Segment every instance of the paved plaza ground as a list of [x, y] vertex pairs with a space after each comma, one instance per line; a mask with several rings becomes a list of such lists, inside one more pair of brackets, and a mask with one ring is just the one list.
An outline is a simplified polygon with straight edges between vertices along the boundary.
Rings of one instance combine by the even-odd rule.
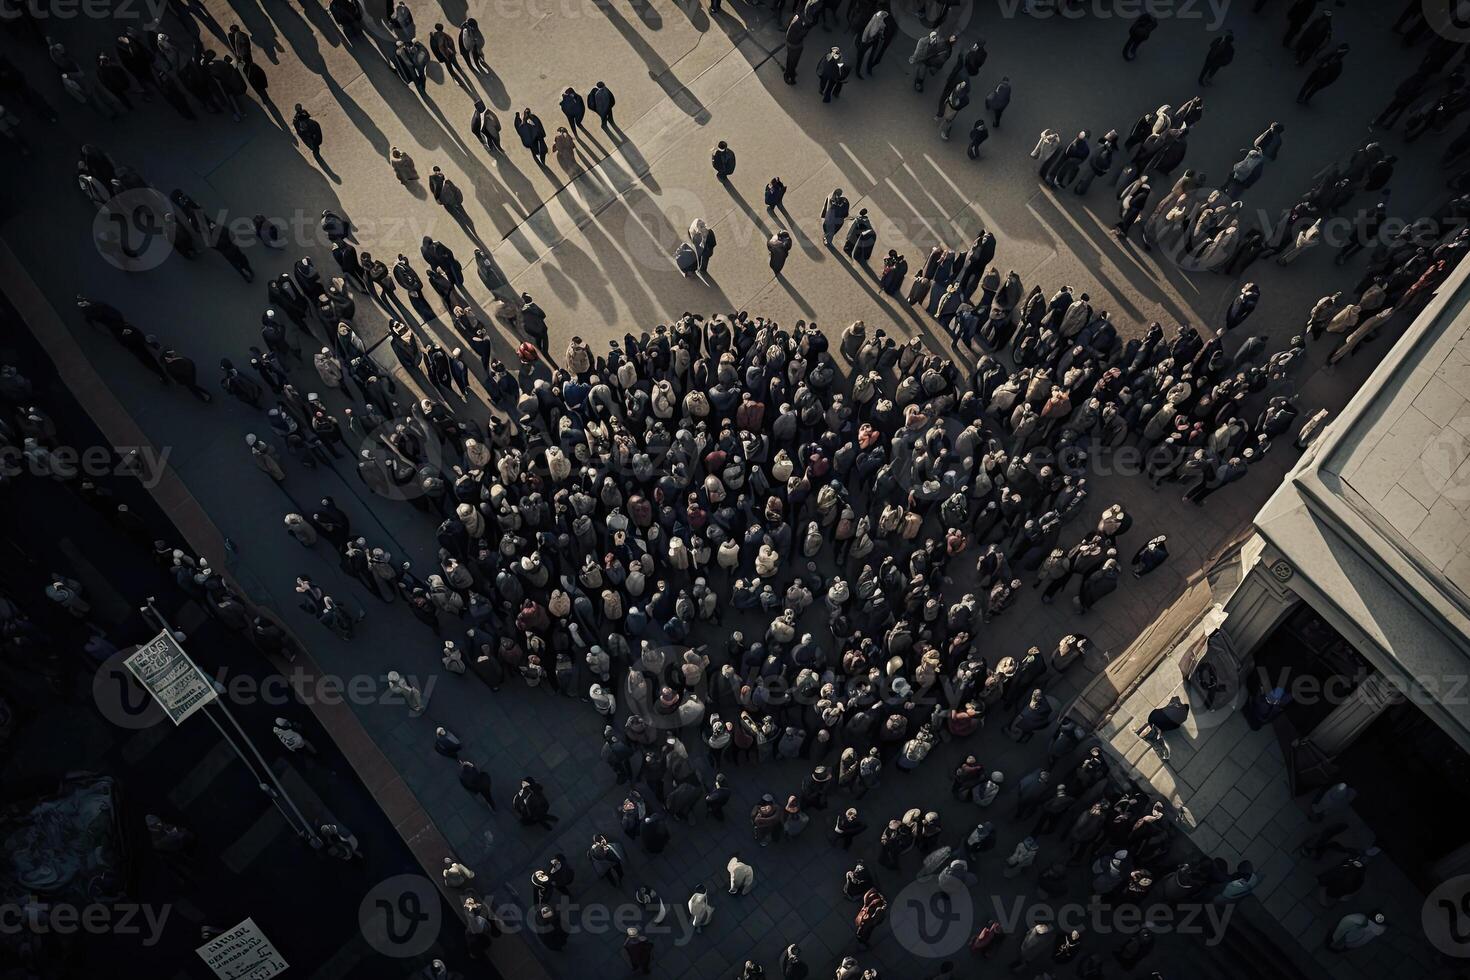
[[[854, 319], [949, 351], [948, 339], [927, 316], [878, 293], [873, 273], [820, 243], [820, 202], [837, 186], [876, 219], [878, 255], [895, 247], [917, 265], [936, 241], [962, 247], [984, 226], [999, 238], [998, 265], [1049, 293], [1067, 282], [1110, 311], [1123, 336], [1139, 336], [1151, 320], [1219, 327], [1239, 280], [1189, 271], [1110, 238], [1117, 202], [1100, 182], [1086, 199], [1040, 186], [1029, 152], [1041, 128], [1125, 132], [1146, 109], [1188, 100], [1214, 24], [1209, 17], [1167, 18], [1134, 63], [1119, 59], [1127, 23], [1114, 18], [1003, 17], [994, 4], [960, 7], [964, 38], [985, 37], [990, 55], [952, 142], [940, 141], [932, 115], [938, 87], [917, 95], [905, 74], [918, 23], [901, 0], [901, 34], [872, 81], [849, 81], [835, 104], [821, 104], [812, 70], [826, 42], [852, 47], [847, 31], [814, 31], [795, 88], [782, 83], [781, 35], [768, 8], [733, 1], [717, 16], [688, 3], [512, 0], [412, 4], [420, 31], [478, 16], [495, 74], [473, 78], [473, 93], [435, 68], [426, 99], [396, 79], [373, 36], [346, 42], [316, 3], [204, 3], [220, 24], [241, 23], [264, 54], [276, 105], [304, 104], [324, 127], [324, 173], [281, 124], [253, 103], [241, 124], [218, 116], [187, 124], [161, 104], [107, 123], [70, 104], [0, 191], [7, 286], [26, 276], [53, 305], [128, 414], [161, 447], [192, 497], [239, 549], [229, 566], [254, 599], [281, 614], [326, 673], [380, 677], [393, 668], [433, 684], [428, 713], [412, 719], [397, 705], [361, 704], [353, 712], [451, 849], [502, 899], [528, 898], [528, 874], [558, 850], [574, 859], [579, 902], [618, 905], [644, 882], [679, 906], [698, 882], [711, 886], [715, 922], [685, 944], [660, 937], [655, 969], [661, 976], [730, 977], [751, 956], [773, 973], [780, 948], [797, 941], [819, 977], [849, 952], [904, 980], [932, 972], [946, 943], [907, 944], [883, 930], [873, 951], [857, 954], [840, 881], [852, 857], [823, 844], [819, 824], [801, 841], [755, 848], [744, 815], [761, 792], [792, 793], [810, 763], [778, 763], [736, 773], [728, 825], [675, 826], [672, 846], [658, 859], [633, 853], [625, 893], [594, 882], [583, 856], [592, 831], [614, 832], [623, 791], [595, 756], [603, 720], [586, 706], [509, 684], [494, 695], [473, 678], [439, 675], [438, 644], [401, 608], [383, 607], [342, 576], [325, 548], [307, 554], [279, 528], [281, 515], [331, 493], [371, 542], [424, 565], [434, 556], [432, 528], [415, 509], [374, 499], [347, 466], [291, 474], [280, 490], [251, 464], [242, 435], [265, 424], [251, 409], [220, 396], [209, 408], [142, 375], [113, 344], [71, 315], [70, 298], [81, 292], [106, 300], [195, 359], [212, 384], [214, 362], [255, 345], [265, 285], [304, 251], [334, 269], [313, 222], [328, 207], [356, 222], [360, 246], [383, 258], [416, 253], [423, 234], [446, 241], [466, 263], [477, 244], [547, 311], [554, 356], [575, 333], [597, 347], [690, 310], [815, 320], [833, 336]], [[1334, 6], [1338, 37], [1354, 47], [1344, 77], [1306, 109], [1292, 104], [1302, 74], [1280, 43], [1281, 3], [1256, 16], [1243, 2], [1227, 9], [1240, 53], [1209, 88], [1186, 162], [1217, 181], [1273, 119], [1286, 123], [1283, 153], [1245, 200], [1273, 221], [1321, 168], [1364, 141], [1369, 120], [1421, 55], [1388, 35], [1389, 5]], [[990, 662], [1083, 630], [1108, 654], [1120, 654], [1246, 525], [1295, 457], [1283, 443], [1243, 481], [1198, 509], [1099, 458], [1088, 511], [1067, 532], [1080, 534], [1107, 504], [1121, 500], [1137, 520], [1125, 547], [1167, 532], [1172, 560], [1143, 582], [1130, 580], [1086, 618], [1026, 596], [979, 639]], [[270, 215], [307, 236], [280, 253], [250, 248], [258, 282], [250, 287], [214, 255], [127, 275], [91, 247], [92, 211], [71, 186], [76, 145], [91, 139], [165, 191], [181, 186], [208, 210]], [[966, 751], [1015, 778], [1039, 764], [1040, 744], [1014, 745], [994, 721], [966, 746], [945, 745], [913, 775], [893, 774], [860, 804], [871, 829], [857, 850], [872, 860], [880, 820], [936, 802], [954, 844], [983, 815], [948, 796], [949, 772]], [[511, 112], [529, 104], [554, 131], [560, 91], [602, 79], [616, 92], [622, 137], [594, 130], [580, 149], [578, 172], [537, 168], [513, 137]], [[1263, 300], [1244, 330], [1284, 345], [1318, 295], [1353, 284], [1362, 268], [1335, 269], [1324, 247], [1286, 269], [1261, 261], [1249, 269]], [[1407, 145], [1393, 133], [1384, 138], [1400, 159], [1389, 208], [1409, 218], [1447, 197], [1438, 163], [1442, 135]], [[1037, 899], [1033, 875], [1003, 880], [999, 865], [1022, 831], [1004, 798], [994, 807], [1001, 843], [978, 871], [975, 918]], [[339, 643], [295, 607], [290, 583], [302, 571], [369, 611], [356, 643]], [[472, 227], [460, 227], [418, 187], [401, 187], [386, 161], [390, 145], [410, 151], [422, 176], [438, 165], [463, 188]], [[434, 725], [449, 726], [496, 781], [503, 809], [494, 815], [458, 787], [453, 767], [431, 751]], [[534, 949], [554, 976], [619, 976], [617, 937], [589, 928], [559, 954]], [[1317, 348], [1302, 379], [1302, 407], [1340, 407], [1387, 344], [1382, 340], [1356, 361], [1328, 371]], [[1229, 977], [1233, 963], [1198, 937], [1166, 937], [1145, 968]], [[506, 811], [517, 780], [530, 773], [545, 782], [560, 822], [554, 832], [520, 829]], [[707, 281], [681, 277], [669, 257], [693, 217], [704, 217], [720, 238]], [[1015, 101], [976, 162], [966, 159], [963, 138], [986, 92], [1008, 74]], [[468, 134], [473, 97], [484, 98], [501, 115], [508, 157], [492, 158]], [[111, 27], [80, 19], [53, 25], [81, 60], [110, 41]], [[756, 865], [755, 892], [732, 899], [719, 883], [734, 851]], [[781, 280], [769, 275], [764, 239], [782, 226], [798, 241]], [[718, 139], [730, 140], [740, 162], [728, 187], [714, 180], [708, 154]], [[1066, 705], [1100, 663], [1055, 679], [1048, 693]], [[761, 188], [778, 173], [790, 188], [783, 212], [763, 208]], [[5, 52], [50, 83], [43, 53], [9, 42]], [[356, 323], [371, 342], [387, 323], [365, 298]], [[880, 878], [891, 900], [916, 870], [913, 860]], [[1244, 902], [1242, 914], [1273, 917], [1270, 897]], [[420, 329], [447, 342], [455, 333], [442, 317]], [[470, 294], [483, 309], [492, 297], [471, 275]], [[1091, 950], [1111, 951], [1121, 938], [1096, 935]], [[297, 384], [318, 387], [308, 363]], [[518, 338], [501, 333], [506, 360]], [[391, 364], [400, 386], [416, 382]]]
[[[1251, 904], [1296, 941], [1333, 977], [1371, 980], [1398, 972], [1414, 976], [1435, 976], [1438, 956], [1418, 925], [1424, 897], [1388, 858], [1373, 861], [1368, 894], [1327, 908], [1317, 897], [1317, 875], [1342, 859], [1340, 854], [1312, 860], [1298, 853], [1297, 847], [1321, 828], [1307, 819], [1310, 796], [1292, 798], [1281, 738], [1271, 726], [1253, 731], [1238, 710], [1196, 711], [1181, 730], [1167, 738], [1167, 755], [1135, 735], [1150, 710], [1174, 696], [1192, 700], [1180, 678], [1179, 659], [1193, 635], [1176, 648], [1098, 731], [1123, 770], [1166, 800], [1179, 812], [1179, 827], [1193, 846], [1232, 862], [1248, 859], [1263, 877]], [[1366, 902], [1390, 917], [1399, 927], [1353, 956], [1327, 950], [1326, 941], [1345, 909]], [[1363, 848], [1374, 842], [1374, 831], [1349, 811], [1343, 840], [1351, 847]]]

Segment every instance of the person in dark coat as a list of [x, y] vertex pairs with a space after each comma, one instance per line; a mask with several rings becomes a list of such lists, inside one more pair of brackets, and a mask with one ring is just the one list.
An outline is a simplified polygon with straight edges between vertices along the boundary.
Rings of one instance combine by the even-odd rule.
[[549, 830], [559, 818], [549, 812], [549, 805], [543, 787], [533, 778], [529, 776], [523, 778], [520, 789], [512, 800], [513, 809], [523, 825], [537, 824]]
[[455, 42], [447, 33], [442, 23], [435, 23], [428, 40], [428, 48], [438, 62], [443, 65], [446, 71], [457, 79], [461, 79], [461, 74]]
[[221, 386], [227, 393], [256, 408], [260, 408], [262, 391], [261, 386], [238, 371], [229, 359], [223, 357], [219, 362], [222, 373]]
[[638, 975], [650, 975], [653, 958], [653, 942], [645, 936], [635, 927], [629, 927], [623, 946], [623, 952], [631, 970]]
[[487, 803], [493, 812], [497, 809], [493, 798], [491, 777], [468, 760], [460, 760], [459, 781], [462, 786], [467, 792], [480, 797]]
[[1253, 283], [1246, 283], [1227, 311], [1225, 325], [1227, 331], [1234, 329], [1246, 320], [1254, 310], [1259, 302], [1260, 292], [1259, 287]]
[[471, 122], [471, 132], [489, 151], [504, 154], [500, 138], [501, 124], [498, 116], [486, 106], [482, 99], [474, 102], [474, 111]]
[[725, 182], [735, 172], [736, 164], [735, 152], [729, 147], [726, 141], [721, 140], [712, 152], [711, 163], [718, 179]]
[[1289, 47], [1316, 7], [1318, 0], [1294, 0], [1287, 10], [1287, 27], [1281, 43], [1285, 47]]
[[569, 936], [560, 914], [557, 909], [550, 905], [543, 904], [536, 909], [531, 929], [549, 950], [558, 951], [564, 948]]
[[613, 116], [614, 107], [616, 103], [615, 97], [611, 90], [602, 81], [598, 81], [589, 92], [586, 101], [587, 106], [601, 119], [601, 127], [605, 130], [616, 126]]
[[1074, 179], [1080, 166], [1090, 154], [1089, 132], [1083, 129], [1071, 142], [1057, 150], [1042, 169], [1041, 174], [1044, 182], [1052, 188], [1065, 187]]
[[804, 42], [810, 28], [798, 12], [792, 18], [785, 33], [785, 43], [786, 49], [784, 63], [783, 80], [789, 85], [796, 85], [796, 73], [804, 48]]
[[838, 187], [824, 203], [821, 215], [823, 222], [823, 243], [831, 247], [833, 237], [840, 231], [848, 216], [850, 207], [848, 200]]
[[586, 101], [571, 87], [567, 87], [562, 94], [560, 101], [560, 107], [568, 122], [569, 129], [573, 136], [579, 136], [582, 130], [582, 124], [586, 111]]
[[843, 62], [840, 47], [832, 46], [829, 51], [818, 64], [817, 75], [819, 82], [819, 87], [824, 103], [829, 103], [835, 98], [840, 97], [840, 91], [849, 67]]
[[1210, 84], [1215, 74], [1233, 61], [1235, 51], [1232, 31], [1227, 30], [1211, 42], [1198, 78], [1198, 83], [1202, 86]]
[[778, 230], [767, 242], [770, 267], [774, 275], [780, 276], [792, 248], [793, 241], [789, 233], [784, 230]]
[[1150, 540], [1135, 553], [1132, 560], [1132, 569], [1135, 578], [1139, 578], [1158, 568], [1169, 556], [1166, 544], [1166, 536], [1160, 535]]
[[361, 292], [367, 292], [367, 285], [365, 273], [356, 248], [346, 239], [333, 243], [332, 253], [343, 273]]
[[1075, 602], [1076, 609], [1085, 613], [1100, 600], [1117, 588], [1119, 577], [1119, 567], [1116, 559], [1108, 559], [1095, 571], [1084, 578]]
[[229, 49], [237, 61], [243, 65], [253, 61], [253, 47], [251, 38], [236, 24], [232, 24], [228, 29], [226, 41]]
[[1129, 28], [1128, 39], [1122, 50], [1122, 56], [1124, 60], [1130, 61], [1135, 59], [1139, 48], [1151, 35], [1158, 26], [1158, 20], [1149, 13], [1144, 12], [1134, 19]]
[[871, 76], [898, 29], [888, 8], [888, 3], [884, 0], [865, 21], [857, 25], [858, 33], [856, 43], [855, 67], [857, 78], [863, 78], [865, 63], [867, 72]]
[[1434, 74], [1421, 67], [1399, 84], [1390, 102], [1380, 114], [1370, 123], [1370, 128], [1378, 127], [1392, 128], [1401, 116], [1424, 92]]
[[1011, 99], [1011, 85], [1008, 76], [1003, 76], [997, 86], [986, 98], [984, 104], [986, 109], [992, 113], [992, 128], [1000, 129], [1002, 116]]
[[1355, 894], [1362, 889], [1366, 879], [1366, 871], [1364, 863], [1356, 857], [1351, 857], [1340, 864], [1317, 875], [1318, 885], [1318, 899], [1324, 905], [1334, 904]]
[[540, 119], [528, 107], [514, 116], [514, 125], [523, 145], [531, 154], [538, 165], [544, 168], [548, 149], [546, 141], [546, 131]]
[[458, 46], [461, 54], [472, 69], [484, 73], [490, 73], [491, 69], [484, 57], [485, 38], [475, 18], [467, 18], [460, 26], [458, 38]]
[[1332, 33], [1332, 12], [1324, 9], [1303, 28], [1295, 43], [1295, 59], [1298, 66], [1305, 65], [1326, 44], [1330, 41]]
[[118, 59], [124, 68], [132, 74], [148, 99], [147, 91], [154, 85], [154, 72], [155, 56], [149, 44], [135, 27], [128, 27], [115, 39], [115, 48]]
[[864, 231], [872, 230], [872, 223], [866, 208], [862, 208], [850, 227], [845, 238], [843, 248], [844, 253], [853, 257], [855, 250]]
[[1350, 48], [1347, 44], [1342, 44], [1322, 58], [1313, 69], [1299, 91], [1296, 100], [1298, 104], [1309, 104], [1313, 96], [1333, 83], [1342, 74], [1344, 59]]
[[[1127, 188], [1120, 199], [1120, 219], [1114, 230], [1115, 236], [1121, 240], [1126, 240], [1130, 229], [1142, 214], [1147, 204], [1151, 189], [1147, 177], [1141, 177]], [[1145, 242], [1145, 249], [1149, 248]]]
[[130, 98], [133, 77], [129, 71], [105, 53], [99, 53], [97, 57], [96, 77], [98, 84], [105, 88], [128, 110], [132, 110], [134, 106]]
[[534, 302], [531, 294], [523, 292], [521, 296], [522, 307], [520, 313], [520, 321], [523, 331], [544, 354], [549, 353], [549, 334], [546, 321], [546, 315], [541, 307]]
[[400, 41], [395, 47], [394, 57], [404, 81], [415, 86], [421, 96], [426, 95], [427, 67], [429, 56], [428, 52], [420, 42], [411, 40], [406, 42]]
[[197, 383], [197, 368], [191, 359], [171, 348], [164, 348], [159, 359], [162, 368], [169, 378], [187, 389], [199, 400], [206, 403], [212, 401], [212, 395]]
[[254, 282], [254, 272], [246, 256], [235, 240], [234, 235], [228, 224], [219, 226], [218, 233], [213, 243], [214, 249], [231, 264], [246, 282]]
[[981, 147], [989, 137], [989, 130], [982, 117], [977, 117], [969, 133], [966, 151], [968, 159], [975, 160], [979, 158]]
[[1177, 696], [1173, 696], [1168, 703], [1151, 711], [1147, 717], [1144, 725], [1135, 730], [1135, 734], [1144, 739], [1154, 740], [1162, 735], [1180, 728], [1188, 717], [1191, 708]]
[[782, 980], [807, 980], [810, 974], [809, 966], [802, 960], [798, 946], [794, 943], [787, 946], [783, 951], [779, 960]]
[[301, 104], [297, 103], [294, 108], [293, 129], [304, 144], [308, 146], [317, 162], [321, 162], [321, 155], [320, 151], [323, 140], [321, 127]]
[[243, 76], [238, 69], [232, 57], [227, 55], [217, 61], [212, 58], [213, 52], [206, 52], [204, 67], [224, 105], [230, 109], [234, 121], [240, 121], [242, 109], [240, 99], [245, 95], [247, 87]]
[[780, 177], [773, 177], [767, 185], [764, 192], [764, 202], [767, 209], [772, 210], [783, 207], [784, 196], [786, 192], [786, 186]]

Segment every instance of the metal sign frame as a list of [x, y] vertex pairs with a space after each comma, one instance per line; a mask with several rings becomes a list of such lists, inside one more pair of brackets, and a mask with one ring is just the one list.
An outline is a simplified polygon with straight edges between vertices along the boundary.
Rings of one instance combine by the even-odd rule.
[[143, 687], [147, 690], [176, 726], [207, 705], [218, 700], [218, 694], [212, 682], [197, 666], [169, 632], [164, 630], [125, 659], [124, 664]]

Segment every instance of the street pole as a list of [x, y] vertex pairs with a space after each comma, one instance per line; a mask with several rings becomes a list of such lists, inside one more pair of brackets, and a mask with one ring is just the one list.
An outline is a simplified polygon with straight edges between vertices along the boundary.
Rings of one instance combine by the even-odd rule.
[[310, 825], [305, 823], [298, 826], [298, 817], [284, 807], [279, 794], [261, 779], [254, 766], [249, 764], [238, 744], [206, 706], [200, 710], [211, 722], [224, 740], [230, 745], [242, 762], [245, 762], [252, 775], [257, 781], [258, 788], [268, 797], [287, 823], [299, 837], [306, 839], [311, 831]]
[[[270, 797], [290, 826], [315, 849], [321, 849], [324, 845], [311, 824], [270, 767], [249, 735], [239, 724], [223, 698], [216, 698], [215, 704], [238, 734], [241, 743], [249, 748], [250, 756], [246, 754], [206, 706], [202, 710], [240, 759], [257, 779], [258, 784]], [[154, 604], [154, 597], [149, 596], [141, 612], [146, 616], [150, 614], [161, 628], [177, 639], [183, 637], [182, 632], [175, 630]], [[282, 805], [282, 801], [290, 809], [289, 813]], [[269, 783], [261, 778], [262, 772]], [[216, 691], [220, 687], [215, 681]]]

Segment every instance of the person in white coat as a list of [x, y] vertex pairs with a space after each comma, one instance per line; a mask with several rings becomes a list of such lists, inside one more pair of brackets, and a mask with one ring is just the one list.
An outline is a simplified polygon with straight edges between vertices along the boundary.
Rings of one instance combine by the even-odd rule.
[[1326, 945], [1328, 949], [1337, 952], [1358, 948], [1367, 944], [1386, 932], [1386, 918], [1382, 912], [1369, 913], [1353, 913], [1343, 916], [1334, 929]]
[[749, 865], [743, 862], [737, 853], [730, 859], [727, 865], [730, 884], [729, 892], [733, 895], [739, 895], [748, 894], [754, 886], [754, 869]]
[[711, 921], [713, 916], [713, 908], [709, 902], [706, 887], [701, 884], [695, 888], [687, 903], [687, 907], [691, 923], [696, 932], [702, 931], [703, 927]]

